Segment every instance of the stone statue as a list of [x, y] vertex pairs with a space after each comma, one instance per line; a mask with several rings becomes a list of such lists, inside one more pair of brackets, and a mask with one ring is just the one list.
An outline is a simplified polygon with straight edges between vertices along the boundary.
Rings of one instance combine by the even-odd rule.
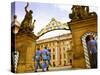
[[89, 7], [87, 6], [85, 6], [73, 5], [72, 9], [72, 13], [70, 14], [69, 15], [70, 18], [74, 20], [84, 19], [84, 18], [88, 17], [89, 13]]
[[25, 11], [26, 13], [24, 19], [21, 24], [21, 30], [30, 31], [32, 31], [34, 28], [34, 24], [36, 20], [34, 20], [33, 24], [32, 21], [32, 17], [33, 11], [31, 10], [28, 11], [27, 9], [29, 5], [29, 3], [27, 3], [27, 5], [25, 7]]
[[84, 17], [84, 10], [82, 6], [78, 6], [78, 8], [79, 14], [78, 12], [79, 19], [83, 19]]
[[87, 6], [82, 6], [82, 7], [84, 11], [84, 15], [86, 18], [89, 14], [89, 7]]
[[78, 11], [79, 12], [77, 8], [79, 7], [76, 7], [74, 4], [72, 8], [73, 19], [79, 19], [78, 15]]

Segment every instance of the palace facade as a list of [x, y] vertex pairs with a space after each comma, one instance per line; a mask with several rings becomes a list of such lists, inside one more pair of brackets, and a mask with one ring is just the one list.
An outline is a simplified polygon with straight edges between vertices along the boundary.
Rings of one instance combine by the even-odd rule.
[[50, 48], [51, 56], [51, 61], [52, 67], [60, 67], [67, 66], [72, 64], [72, 58], [73, 60], [72, 56], [73, 58], [72, 49], [73, 44], [72, 41], [72, 37], [71, 33], [67, 33], [69, 34], [64, 34], [62, 35], [49, 38], [41, 40], [38, 40], [36, 43], [36, 48], [40, 48], [40, 50], [43, 50], [46, 45], [49, 50]]

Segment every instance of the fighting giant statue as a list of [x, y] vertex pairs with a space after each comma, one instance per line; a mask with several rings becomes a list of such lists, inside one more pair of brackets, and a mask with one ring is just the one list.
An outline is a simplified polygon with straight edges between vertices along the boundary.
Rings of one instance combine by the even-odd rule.
[[33, 31], [34, 27], [34, 24], [36, 20], [33, 21], [33, 24], [32, 22], [33, 16], [32, 18], [33, 11], [31, 10], [28, 11], [27, 9], [29, 5], [29, 3], [27, 3], [26, 7], [25, 5], [25, 10], [26, 14], [21, 24], [20, 30], [23, 31], [21, 30], [28, 31]]
[[75, 20], [79, 20], [88, 18], [92, 16], [95, 16], [97, 14], [94, 12], [89, 12], [89, 7], [87, 6], [74, 5], [73, 5], [72, 9], [72, 13], [70, 14], [69, 15], [70, 19]]
[[18, 73], [25, 72], [29, 72], [34, 70], [34, 61], [32, 61], [32, 58], [35, 52], [36, 41], [37, 37], [34, 33], [33, 31], [34, 29], [34, 24], [36, 20], [35, 19], [32, 23], [33, 16], [32, 18], [33, 11], [31, 10], [28, 11], [27, 9], [29, 5], [29, 3], [27, 3], [27, 5], [25, 7], [25, 11], [26, 13], [24, 18], [22, 22], [21, 23], [21, 27], [20, 25], [19, 30], [15, 37], [16, 40], [15, 41], [16, 46], [15, 44], [17, 51], [18, 49], [19, 54], [18, 63], [16, 71]]

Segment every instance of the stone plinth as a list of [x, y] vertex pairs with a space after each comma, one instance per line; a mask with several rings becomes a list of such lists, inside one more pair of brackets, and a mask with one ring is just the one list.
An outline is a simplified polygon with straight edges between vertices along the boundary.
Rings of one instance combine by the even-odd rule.
[[17, 73], [24, 72], [28, 72], [29, 70], [29, 72], [34, 70], [34, 63], [32, 59], [35, 52], [35, 48], [36, 42], [37, 37], [32, 33], [28, 33], [20, 32], [17, 34], [16, 33], [15, 44], [16, 49], [19, 53], [19, 56], [17, 68]]

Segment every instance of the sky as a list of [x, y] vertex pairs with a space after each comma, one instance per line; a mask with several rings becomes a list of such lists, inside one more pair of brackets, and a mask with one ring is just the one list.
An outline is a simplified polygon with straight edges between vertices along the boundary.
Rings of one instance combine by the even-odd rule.
[[[33, 12], [32, 17], [33, 15], [33, 21], [34, 19], [36, 20], [35, 24], [34, 33], [36, 36], [38, 32], [43, 28], [50, 22], [52, 18], [55, 18], [56, 20], [62, 22], [60, 23], [65, 23], [70, 21], [69, 17], [69, 13], [71, 13], [71, 9], [72, 5], [67, 5], [69, 4], [65, 5], [67, 4], [56, 4], [52, 3], [54, 4], [46, 3], [37, 3], [35, 2], [31, 3], [30, 1], [28, 9], [29, 10], [31, 9]], [[15, 4], [15, 13], [17, 16], [17, 20], [21, 23], [24, 18], [25, 14], [25, 12], [24, 7], [26, 6], [26, 2], [16, 2]], [[70, 33], [70, 31], [68, 30], [54, 30], [56, 31], [52, 31], [45, 34], [39, 38], [39, 40], [47, 38], [57, 36], [58, 34], [58, 36], [63, 34]], [[93, 6], [90, 6], [90, 11], [95, 11], [96, 13], [97, 9], [97, 8]], [[14, 13], [13, 9], [12, 12], [13, 12], [12, 14]], [[13, 6], [12, 8], [14, 8]]]

